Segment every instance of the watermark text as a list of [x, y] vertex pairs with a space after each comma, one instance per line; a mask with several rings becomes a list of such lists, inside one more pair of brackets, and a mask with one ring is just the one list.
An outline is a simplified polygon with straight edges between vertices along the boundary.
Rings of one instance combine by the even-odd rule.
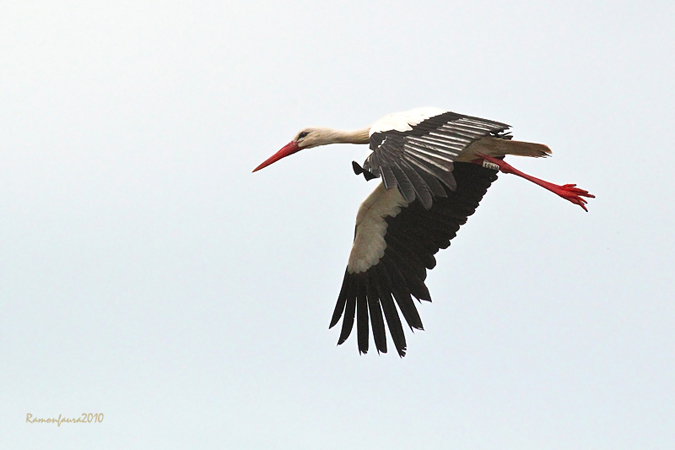
[[52, 423], [57, 424], [57, 427], [59, 427], [64, 423], [101, 423], [104, 418], [104, 413], [84, 413], [80, 416], [75, 418], [64, 417], [60, 413], [58, 418], [43, 418], [33, 417], [32, 413], [27, 413], [26, 418], [26, 423], [32, 423], [30, 424], [39, 423]]

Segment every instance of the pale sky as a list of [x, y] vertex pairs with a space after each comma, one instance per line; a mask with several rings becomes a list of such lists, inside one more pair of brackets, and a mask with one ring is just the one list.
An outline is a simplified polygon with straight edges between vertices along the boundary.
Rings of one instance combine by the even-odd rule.
[[[672, 1], [370, 2], [248, 2], [0, 1], [0, 413], [1, 449], [146, 449], [150, 448], [325, 449], [648, 449], [675, 448], [675, 273], [674, 146], [670, 131], [675, 121], [675, 5]], [[423, 106], [433, 106], [511, 124], [515, 139], [549, 144], [555, 156], [544, 160], [508, 159], [515, 167], [556, 183], [576, 183], [596, 195], [587, 212], [511, 174], [501, 176], [426, 279], [434, 301], [418, 307], [426, 330], [408, 334], [408, 356], [358, 354], [354, 337], [337, 348], [338, 330], [327, 330], [349, 253], [358, 205], [376, 185], [352, 174], [351, 161], [364, 162], [367, 146], [340, 145], [304, 151], [252, 175], [250, 171], [308, 125], [358, 129], [389, 113]], [[101, 424], [28, 424], [25, 417], [78, 417], [85, 413], [103, 413]]]

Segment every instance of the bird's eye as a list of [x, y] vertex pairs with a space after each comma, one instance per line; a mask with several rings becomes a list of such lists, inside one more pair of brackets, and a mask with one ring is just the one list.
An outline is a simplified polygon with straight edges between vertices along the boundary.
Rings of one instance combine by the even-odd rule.
[[309, 133], [305, 131], [301, 132], [298, 136], [298, 139], [301, 139], [307, 136]]

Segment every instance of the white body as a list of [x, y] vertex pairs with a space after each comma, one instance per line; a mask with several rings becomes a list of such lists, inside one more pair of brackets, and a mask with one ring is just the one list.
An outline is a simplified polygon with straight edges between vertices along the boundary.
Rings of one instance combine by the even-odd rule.
[[394, 130], [403, 132], [412, 130], [414, 126], [429, 118], [445, 113], [446, 110], [434, 107], [423, 107], [403, 112], [399, 112], [390, 114], [383, 117], [374, 122], [371, 126], [370, 131], [371, 137], [374, 133]]

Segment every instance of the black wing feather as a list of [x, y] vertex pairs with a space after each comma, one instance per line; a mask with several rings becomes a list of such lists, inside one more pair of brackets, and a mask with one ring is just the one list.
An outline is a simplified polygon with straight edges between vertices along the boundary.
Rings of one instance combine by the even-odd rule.
[[401, 357], [405, 356], [407, 346], [404, 331], [390, 291], [386, 289], [382, 286], [382, 277], [376, 273], [371, 274], [371, 279], [377, 290], [377, 294], [380, 300], [386, 321], [390, 331], [391, 336], [398, 353]]
[[357, 331], [358, 345], [361, 352], [367, 353], [369, 344], [368, 308], [366, 290], [365, 289], [358, 291], [356, 301], [357, 309]]
[[366, 295], [367, 295], [374, 341], [378, 352], [387, 353], [386, 331], [383, 318], [380, 300], [375, 287], [367, 278], [366, 281]]

